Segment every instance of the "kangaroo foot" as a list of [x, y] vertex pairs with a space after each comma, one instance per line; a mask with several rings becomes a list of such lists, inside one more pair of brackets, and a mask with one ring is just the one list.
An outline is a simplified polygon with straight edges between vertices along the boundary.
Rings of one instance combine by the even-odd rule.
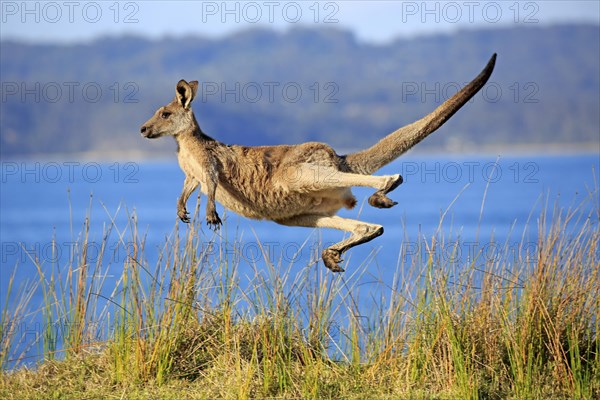
[[397, 202], [393, 201], [388, 197], [384, 194], [379, 192], [375, 193], [369, 197], [368, 202], [371, 206], [378, 208], [390, 208], [398, 204]]
[[403, 183], [403, 179], [401, 175], [400, 174], [396, 174], [391, 177], [392, 178], [386, 187], [386, 188], [382, 189], [382, 193], [386, 194], [394, 190], [400, 185]]
[[342, 262], [341, 253], [337, 250], [329, 248], [325, 248], [322, 253], [322, 258], [325, 266], [333, 272], [344, 272], [344, 269], [340, 267], [338, 263]]
[[392, 179], [385, 188], [378, 191], [369, 197], [368, 202], [371, 206], [378, 208], [390, 208], [399, 203], [391, 200], [391, 199], [385, 195], [398, 187], [403, 181], [402, 176], [398, 174], [393, 177], [396, 179]]

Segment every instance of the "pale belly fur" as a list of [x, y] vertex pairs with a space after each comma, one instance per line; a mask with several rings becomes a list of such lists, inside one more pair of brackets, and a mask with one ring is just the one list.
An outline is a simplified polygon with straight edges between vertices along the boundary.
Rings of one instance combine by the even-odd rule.
[[284, 220], [298, 215], [315, 214], [331, 216], [335, 214], [342, 208], [352, 208], [356, 202], [349, 188], [332, 189], [325, 192], [307, 193], [288, 192], [283, 190], [263, 190], [264, 196], [257, 196], [252, 200], [247, 198], [236, 190], [226, 190], [223, 185], [218, 185], [215, 199], [226, 208], [242, 216], [253, 219]]

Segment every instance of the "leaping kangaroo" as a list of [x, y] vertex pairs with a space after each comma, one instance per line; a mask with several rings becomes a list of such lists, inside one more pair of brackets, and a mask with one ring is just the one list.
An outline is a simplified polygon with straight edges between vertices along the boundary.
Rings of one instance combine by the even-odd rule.
[[351, 191], [352, 186], [372, 187], [377, 191], [367, 199], [371, 207], [388, 208], [397, 205], [386, 195], [402, 183], [401, 175], [379, 176], [371, 175], [418, 143], [442, 125], [484, 86], [494, 69], [496, 58], [495, 53], [482, 72], [471, 82], [427, 116], [393, 132], [368, 149], [346, 155], [338, 155], [328, 144], [316, 142], [288, 145], [249, 147], [224, 144], [206, 135], [201, 129], [190, 106], [197, 94], [198, 82], [181, 80], [176, 84], [176, 97], [171, 103], [158, 109], [155, 113], [141, 128], [142, 137], [151, 139], [163, 136], [173, 136], [178, 144], [178, 162], [185, 175], [183, 189], [177, 204], [177, 213], [182, 222], [190, 222], [185, 202], [198, 186], [208, 199], [206, 207], [206, 222], [212, 228], [217, 230], [222, 222], [216, 211], [215, 200], [227, 208], [243, 216], [254, 219], [267, 219], [286, 226], [321, 227], [337, 229], [353, 233], [350, 237], [323, 250], [322, 256], [325, 266], [334, 272], [344, 272], [339, 264], [343, 253], [355, 246], [370, 241], [383, 233], [383, 226], [335, 216], [342, 207], [352, 209], [357, 202]]

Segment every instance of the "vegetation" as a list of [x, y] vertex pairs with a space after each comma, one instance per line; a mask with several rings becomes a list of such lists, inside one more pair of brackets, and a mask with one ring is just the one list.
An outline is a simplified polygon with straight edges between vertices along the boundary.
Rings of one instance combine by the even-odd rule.
[[[265, 265], [253, 265], [254, 274], [245, 285], [238, 273], [239, 258], [205, 245], [227, 248], [215, 235], [207, 239], [196, 221], [185, 233], [177, 231], [166, 241], [154, 270], [145, 259], [145, 243], [132, 216], [128, 227], [120, 231], [114, 223], [105, 231], [103, 245], [115, 236], [128, 255], [122, 265], [107, 265], [108, 244], [93, 258], [88, 252], [89, 218], [69, 265], [38, 266], [39, 278], [16, 291], [11, 280], [1, 315], [0, 358], [3, 369], [0, 381], [0, 397], [7, 399], [103, 399], [107, 398], [150, 399], [277, 398], [478, 399], [598, 398], [600, 394], [600, 340], [598, 336], [600, 301], [600, 210], [597, 205], [566, 211], [557, 209], [539, 216], [539, 236], [535, 249], [520, 247], [515, 255], [504, 246], [497, 258], [480, 254], [467, 263], [460, 257], [442, 257], [441, 249], [448, 249], [441, 231], [421, 244], [428, 251], [413, 257], [401, 257], [392, 281], [377, 281], [378, 291], [362, 298], [357, 279], [369, 269], [368, 262], [353, 273], [332, 274], [316, 260], [295, 274], [281, 262], [267, 261]], [[44, 325], [36, 343], [29, 343], [16, 326], [30, 318], [32, 312], [40, 315]], [[25, 367], [25, 348], [38, 345], [44, 359], [33, 369]], [[34, 290], [43, 291], [42, 307], [36, 310], [30, 301]], [[108, 275], [117, 274], [115, 287], [105, 287]]]
[[171, 154], [174, 148], [140, 139], [139, 128], [158, 107], [173, 99], [175, 83], [181, 79], [201, 81], [201, 95], [193, 104], [203, 130], [222, 142], [255, 145], [326, 141], [341, 151], [367, 146], [391, 131], [424, 116], [472, 79], [495, 51], [499, 61], [487, 87], [443, 128], [435, 140], [427, 140], [418, 147], [470, 151], [481, 147], [560, 144], [563, 152], [566, 146], [598, 149], [600, 94], [599, 25], [535, 25], [467, 30], [448, 35], [401, 38], [385, 44], [363, 43], [346, 30], [296, 28], [283, 33], [266, 29], [254, 29], [217, 39], [194, 37], [147, 39], [135, 37], [105, 37], [88, 43], [36, 44], [2, 40], [1, 44], [2, 98], [0, 149], [1, 157], [23, 157], [41, 154], [92, 151], [106, 154], [126, 150], [128, 160], [136, 150], [142, 155], [156, 153]]

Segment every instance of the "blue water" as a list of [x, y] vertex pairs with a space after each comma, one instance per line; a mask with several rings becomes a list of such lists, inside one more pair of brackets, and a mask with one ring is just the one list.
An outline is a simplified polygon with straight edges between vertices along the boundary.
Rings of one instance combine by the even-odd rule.
[[[442, 231], [450, 245], [460, 237], [460, 255], [464, 262], [476, 254], [488, 251], [492, 243], [506, 243], [516, 247], [524, 240], [534, 243], [537, 239], [537, 219], [543, 209], [551, 209], [556, 205], [566, 208], [574, 207], [588, 199], [585, 207], [593, 207], [599, 185], [600, 156], [596, 154], [565, 156], [407, 156], [385, 167], [379, 174], [402, 173], [405, 182], [389, 196], [400, 203], [392, 209], [380, 210], [367, 206], [366, 199], [373, 190], [354, 189], [359, 202], [356, 209], [342, 211], [339, 215], [380, 224], [385, 227], [384, 235], [351, 251], [345, 258], [346, 277], [351, 280], [353, 271], [366, 266], [368, 272], [355, 279], [368, 281], [375, 275], [379, 281], [391, 281], [398, 265], [403, 265], [408, 257], [417, 257], [426, 250], [421, 239], [429, 239]], [[86, 217], [90, 220], [90, 252], [100, 252], [103, 232], [114, 219], [118, 232], [113, 229], [111, 244], [116, 244], [120, 232], [126, 242], [135, 216], [139, 233], [146, 236], [145, 254], [149, 265], [154, 265], [167, 237], [172, 237], [176, 224], [183, 234], [189, 228], [176, 220], [176, 203], [183, 181], [183, 175], [175, 161], [133, 163], [129, 162], [30, 162], [2, 161], [0, 225], [1, 244], [0, 297], [3, 306], [9, 279], [16, 267], [14, 289], [18, 292], [25, 282], [38, 279], [34, 259], [46, 270], [56, 266], [68, 265], [76, 241], [80, 239]], [[336, 231], [283, 227], [269, 221], [251, 221], [217, 207], [225, 225], [218, 240], [225, 247], [220, 249], [236, 255], [240, 276], [251, 275], [255, 268], [266, 268], [265, 260], [280, 265], [292, 275], [299, 274], [306, 268], [325, 268], [321, 263], [312, 263], [324, 245], [341, 240], [344, 234]], [[111, 289], [127, 254], [121, 250], [110, 253], [102, 262], [111, 266], [112, 272], [105, 283], [105, 290]], [[34, 308], [41, 304], [42, 293], [38, 290], [30, 303]], [[197, 198], [193, 194], [188, 203], [188, 211], [194, 211]], [[200, 217], [204, 215], [205, 198], [201, 198]], [[204, 227], [206, 238], [212, 237], [212, 233]]]

